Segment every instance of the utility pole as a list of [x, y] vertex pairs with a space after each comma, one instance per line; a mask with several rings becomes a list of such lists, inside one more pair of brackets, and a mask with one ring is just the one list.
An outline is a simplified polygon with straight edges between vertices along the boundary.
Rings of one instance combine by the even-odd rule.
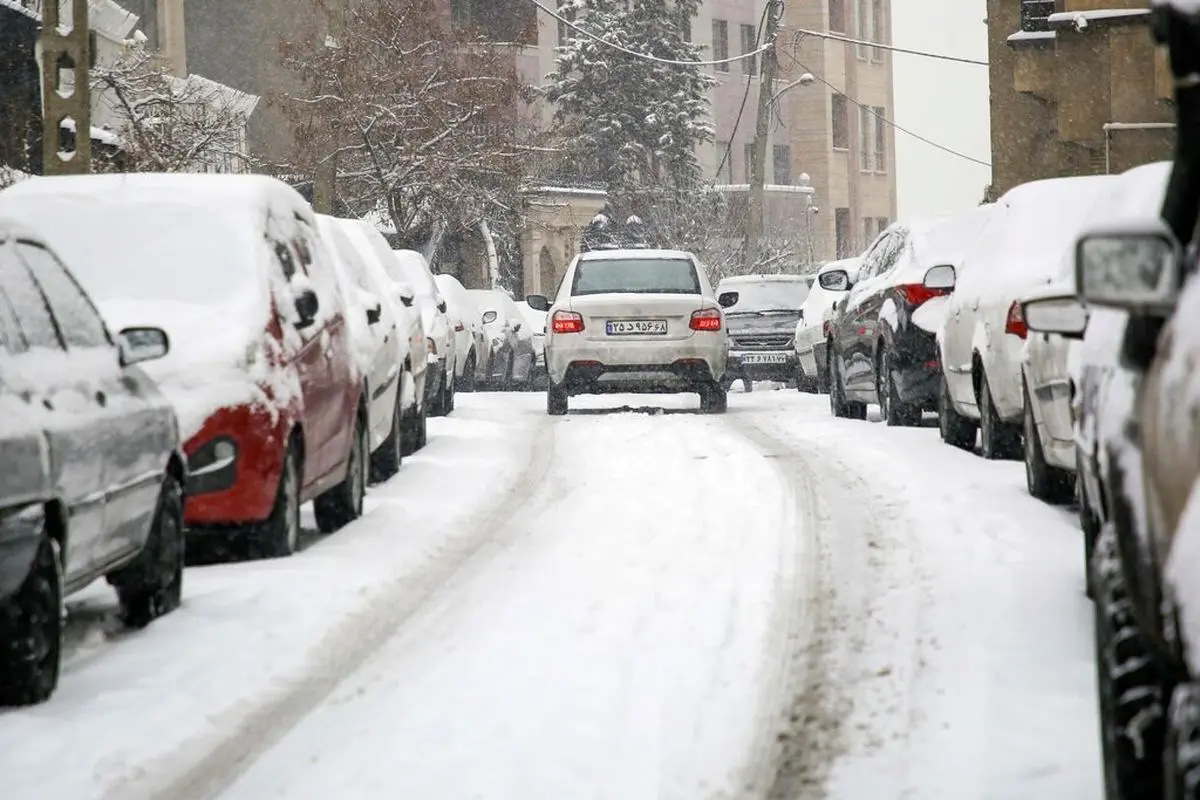
[[763, 41], [769, 47], [761, 53], [761, 66], [755, 134], [752, 150], [751, 177], [747, 201], [747, 220], [744, 246], [746, 271], [753, 271], [763, 230], [765, 172], [766, 152], [771, 109], [774, 98], [774, 85], [778, 68], [775, 46], [778, 29], [783, 17], [784, 9], [783, 0], [768, 0], [768, 6]]
[[[314, 178], [313, 197], [313, 208], [317, 213], [332, 214], [334, 210], [338, 167], [338, 150], [340, 146], [340, 130], [335, 119], [330, 119], [330, 139], [333, 149], [326, 159], [318, 165]], [[348, 0], [335, 0], [332, 4], [326, 47], [343, 47], [342, 39], [345, 30], [348, 5]]]
[[[42, 3], [42, 28], [40, 33], [43, 140], [43, 174], [48, 175], [87, 175], [91, 169], [90, 71], [92, 54], [88, 7], [88, 0], [72, 0], [70, 30], [65, 33], [61, 31], [60, 4], [55, 0]], [[62, 124], [69, 119], [75, 124], [75, 144], [73, 152], [62, 146]], [[72, 80], [70, 93], [63, 97], [68, 73]]]

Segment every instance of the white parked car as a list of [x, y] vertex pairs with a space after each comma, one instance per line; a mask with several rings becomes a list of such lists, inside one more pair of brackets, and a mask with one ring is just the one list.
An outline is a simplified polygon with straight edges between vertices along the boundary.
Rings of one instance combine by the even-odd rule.
[[426, 380], [426, 407], [430, 416], [443, 416], [449, 414], [454, 407], [454, 386], [455, 340], [453, 328], [446, 313], [448, 307], [438, 288], [432, 272], [424, 256], [413, 250], [395, 250], [393, 262], [388, 267], [389, 274], [396, 280], [407, 283], [413, 288], [425, 332], [429, 373]]
[[517, 304], [507, 292], [501, 289], [469, 290], [470, 296], [481, 313], [485, 331], [490, 344], [489, 361], [486, 379], [491, 387], [501, 390], [508, 390], [528, 388], [535, 359], [533, 337]]
[[699, 392], [702, 412], [724, 413], [728, 399], [723, 385], [729, 348], [724, 316], [702, 265], [691, 252], [663, 250], [611, 250], [586, 252], [572, 259], [554, 299], [534, 294], [526, 298], [533, 309], [548, 311], [546, 358], [548, 372], [547, 412], [554, 415], [567, 414], [570, 395], [615, 392]]
[[456, 391], [474, 391], [477, 385], [486, 378], [488, 342], [480, 312], [466, 289], [456, 277], [446, 274], [435, 275], [435, 281], [447, 304], [447, 313], [453, 328], [455, 339], [455, 381]]
[[545, 343], [547, 320], [547, 314], [531, 307], [526, 300], [516, 303], [525, 319], [527, 328], [531, 334], [534, 354], [534, 363], [531, 375], [531, 384], [544, 380], [546, 374], [545, 361]]
[[965, 450], [974, 447], [976, 429], [981, 432], [982, 454], [987, 459], [1016, 459], [1022, 456], [1021, 428], [1024, 404], [1020, 370], [1027, 331], [1019, 301], [1058, 270], [1060, 259], [1094, 203], [1116, 176], [1089, 176], [1032, 181], [1012, 189], [998, 200], [990, 221], [953, 276], [953, 288], [939, 340], [943, 375], [939, 406], [942, 439]]
[[797, 389], [804, 392], [829, 392], [826, 351], [829, 319], [836, 302], [847, 295], [848, 289], [838, 290], [824, 288], [821, 284], [821, 276], [835, 270], [846, 270], [851, 284], [857, 282], [861, 256], [832, 262], [821, 267], [816, 274], [814, 283], [800, 310], [800, 317], [794, 333], [794, 347], [797, 364]]

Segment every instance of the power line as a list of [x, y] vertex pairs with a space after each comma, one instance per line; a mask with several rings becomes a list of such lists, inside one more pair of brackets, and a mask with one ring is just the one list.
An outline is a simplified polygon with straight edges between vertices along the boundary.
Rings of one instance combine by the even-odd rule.
[[805, 29], [792, 29], [802, 36], [810, 36], [845, 43], [871, 47], [898, 53], [913, 55], [939, 60], [983, 66], [988, 66], [989, 62], [980, 60], [896, 47], [896, 46], [852, 38], [835, 34]]
[[699, 61], [667, 59], [630, 49], [609, 41], [596, 34], [586, 30], [543, 5], [539, 0], [528, 0], [534, 5], [561, 23], [573, 30], [605, 46], [626, 54], [661, 64], [681, 66], [712, 66], [728, 64], [759, 55], [774, 46], [774, 43], [769, 43], [757, 48], [753, 51], [734, 57], [716, 60]]
[[[738, 128], [748, 101], [752, 80], [746, 79], [746, 86], [730, 135], [724, 154], [716, 170], [716, 177], [719, 177], [726, 164], [731, 162], [731, 155]], [[770, 8], [769, 3], [764, 9], [759, 21], [755, 41], [756, 48], [762, 35], [766, 18]], [[763, 90], [760, 82], [760, 91]]]
[[979, 165], [991, 168], [991, 163], [963, 153], [941, 144], [901, 126], [877, 112], [870, 106], [865, 104], [850, 96], [802, 63], [792, 57], [793, 64], [808, 73], [840, 96], [844, 97], [851, 103], [859, 108], [864, 109], [873, 116], [889, 126], [939, 150]]

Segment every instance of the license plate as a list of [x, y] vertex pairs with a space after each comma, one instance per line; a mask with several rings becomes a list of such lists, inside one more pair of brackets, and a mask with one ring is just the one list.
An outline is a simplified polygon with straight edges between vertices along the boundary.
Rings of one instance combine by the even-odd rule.
[[667, 331], [667, 320], [606, 320], [606, 333], [611, 336], [628, 335], [665, 335]]
[[785, 353], [761, 353], [759, 354], [744, 354], [740, 357], [743, 364], [786, 364], [789, 356]]

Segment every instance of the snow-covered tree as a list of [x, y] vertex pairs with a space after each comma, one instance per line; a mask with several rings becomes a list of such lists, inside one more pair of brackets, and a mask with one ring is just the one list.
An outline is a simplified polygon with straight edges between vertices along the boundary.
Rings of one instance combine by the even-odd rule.
[[[602, 182], [622, 217], [634, 212], [647, 216], [663, 195], [677, 195], [694, 189], [702, 178], [695, 148], [713, 137], [706, 90], [716, 82], [699, 67], [668, 64], [628, 54], [568, 28], [566, 43], [558, 49], [557, 71], [548, 76], [544, 91], [566, 133], [564, 150], [580, 178]], [[695, 61], [703, 59], [701, 47], [686, 40], [685, 34], [701, 0], [560, 0], [559, 13], [605, 41], [629, 50], [672, 61]]]
[[112, 119], [114, 132], [121, 140], [121, 169], [129, 171], [182, 172], [197, 171], [247, 171], [246, 128], [259, 99], [196, 75], [180, 78], [172, 75], [147, 46], [143, 36], [126, 41], [123, 54], [113, 61], [97, 65], [90, 73], [92, 90]]

